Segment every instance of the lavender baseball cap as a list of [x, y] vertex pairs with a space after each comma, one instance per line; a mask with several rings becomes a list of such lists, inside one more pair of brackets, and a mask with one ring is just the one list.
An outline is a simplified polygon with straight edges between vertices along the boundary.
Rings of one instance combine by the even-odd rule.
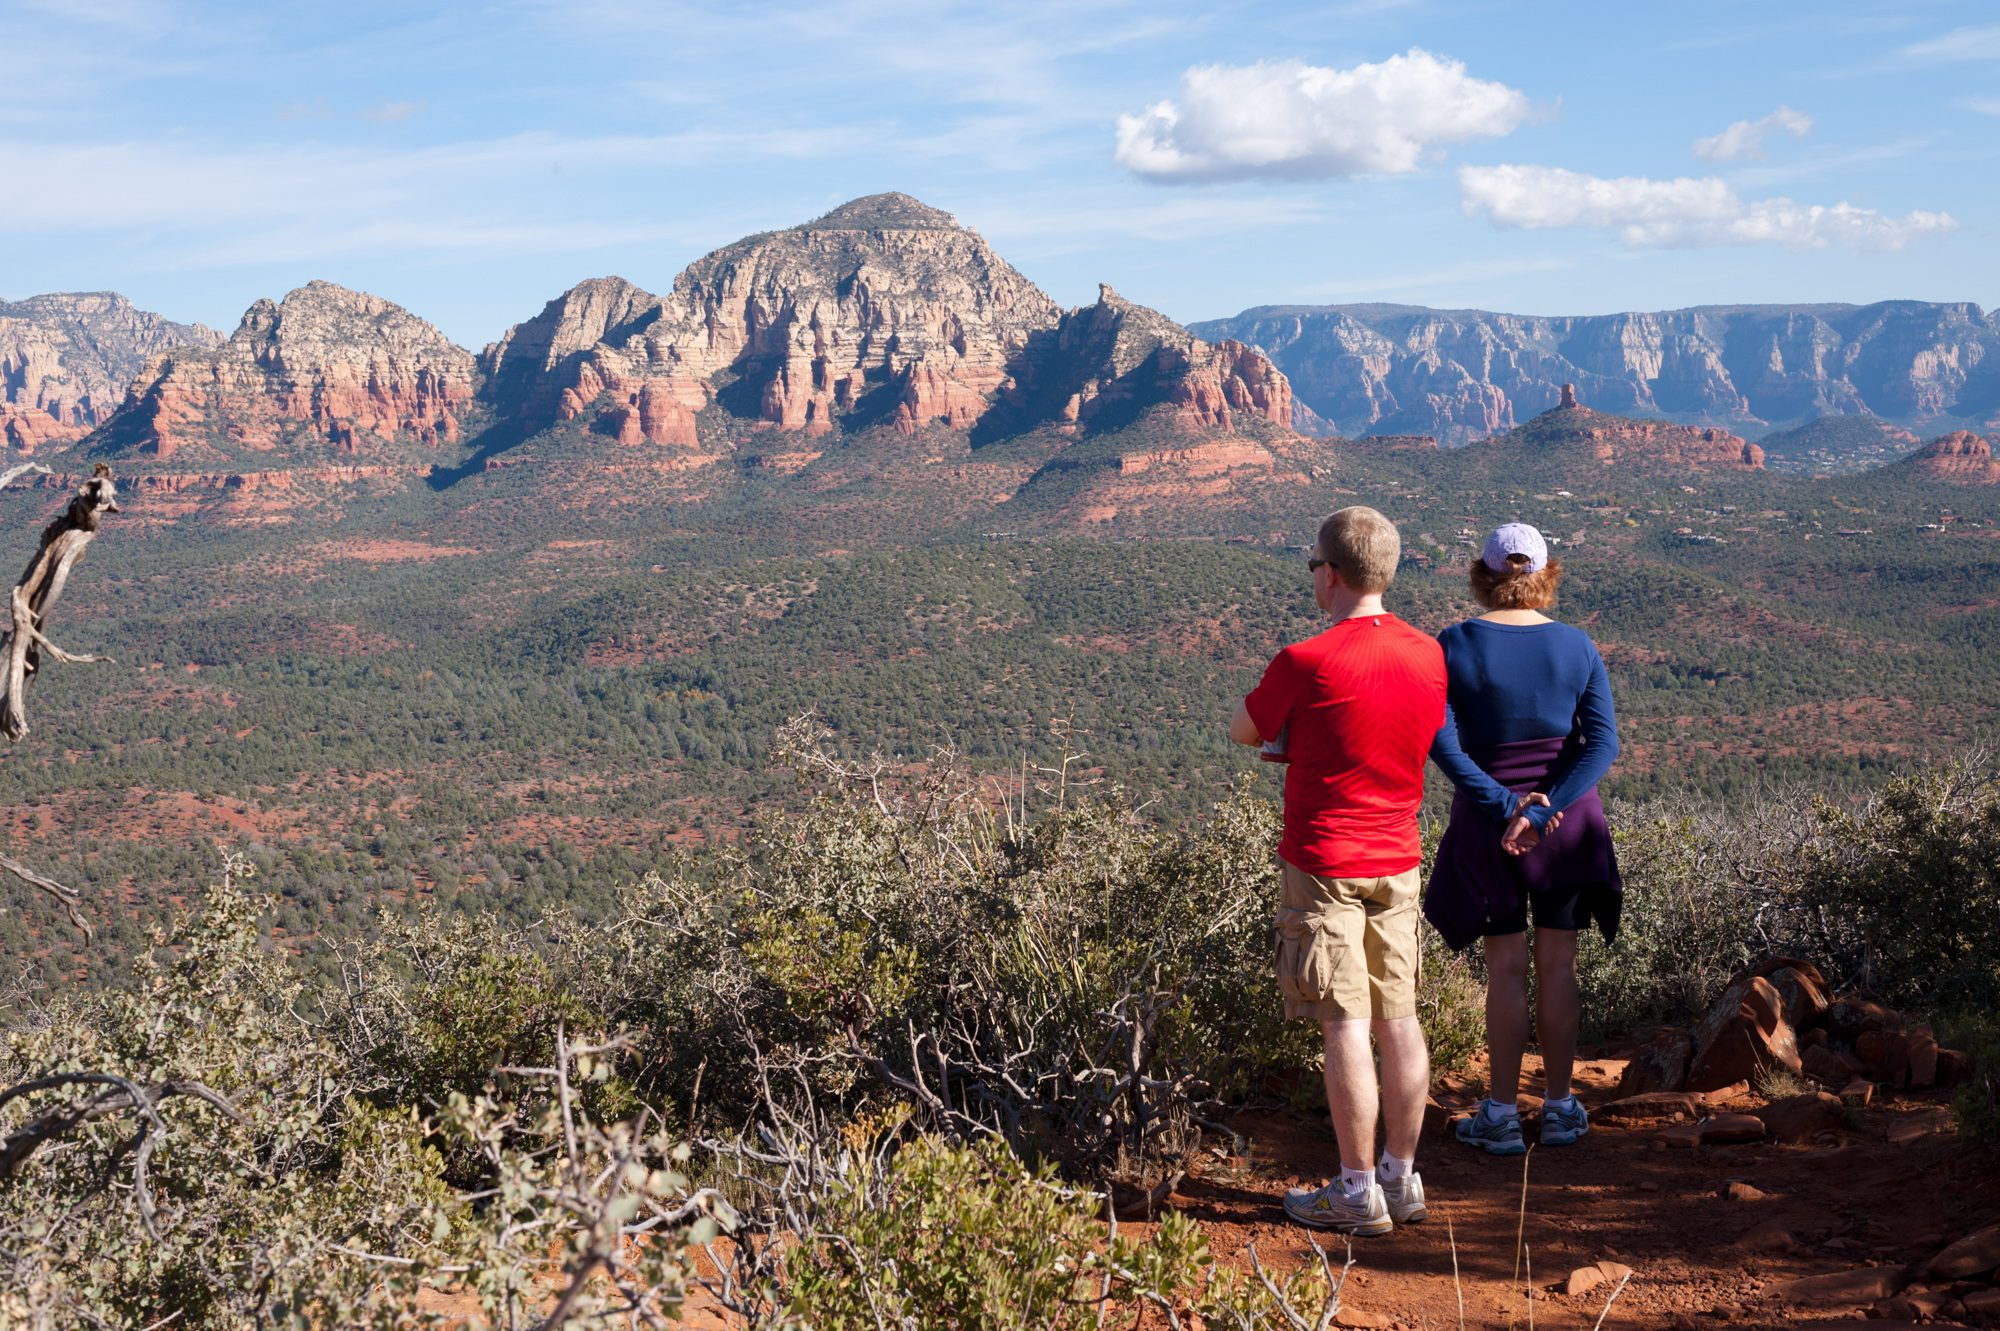
[[1486, 540], [1482, 558], [1487, 567], [1497, 573], [1507, 573], [1518, 567], [1509, 563], [1509, 555], [1523, 555], [1527, 556], [1526, 572], [1538, 572], [1547, 565], [1548, 549], [1542, 534], [1533, 526], [1523, 523], [1509, 523], [1496, 528]]

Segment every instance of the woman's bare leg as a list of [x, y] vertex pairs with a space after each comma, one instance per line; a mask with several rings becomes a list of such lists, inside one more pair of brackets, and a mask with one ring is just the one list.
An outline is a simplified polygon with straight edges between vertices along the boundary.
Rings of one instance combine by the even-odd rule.
[[1525, 933], [1486, 937], [1485, 956], [1488, 976], [1485, 1008], [1489, 1056], [1489, 1098], [1500, 1105], [1512, 1109], [1518, 1097], [1522, 1057], [1527, 1042], [1529, 1021], [1527, 987], [1529, 952]]
[[1535, 930], [1533, 953], [1537, 990], [1537, 1014], [1536, 1031], [1544, 1063], [1545, 1093], [1548, 1099], [1562, 1099], [1570, 1095], [1580, 1018], [1580, 1001], [1576, 967], [1578, 931], [1540, 928]]

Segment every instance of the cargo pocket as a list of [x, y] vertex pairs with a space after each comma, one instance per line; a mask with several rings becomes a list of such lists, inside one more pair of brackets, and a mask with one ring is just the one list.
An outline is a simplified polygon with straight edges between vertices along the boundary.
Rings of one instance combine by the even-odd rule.
[[1278, 909], [1276, 931], [1276, 972], [1281, 994], [1292, 1002], [1317, 1003], [1332, 997], [1337, 969], [1335, 954], [1339, 946], [1338, 937], [1326, 918], [1299, 908], [1281, 905]]

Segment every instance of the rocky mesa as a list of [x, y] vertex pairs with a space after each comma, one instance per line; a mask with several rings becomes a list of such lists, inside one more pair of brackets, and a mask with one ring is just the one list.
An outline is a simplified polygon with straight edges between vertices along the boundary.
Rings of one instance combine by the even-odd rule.
[[1987, 438], [1967, 431], [1953, 431], [1933, 440], [1909, 456], [1902, 465], [1923, 479], [1963, 485], [2000, 485], [2000, 463], [1994, 459], [1991, 441]]
[[157, 355], [140, 370], [116, 418], [91, 444], [95, 453], [137, 454], [192, 469], [344, 462], [434, 449], [458, 442], [475, 387], [475, 358], [427, 323], [387, 300], [317, 280], [290, 292], [281, 302], [257, 301], [225, 343], [212, 348], [182, 348]]
[[199, 324], [181, 324], [135, 307], [126, 297], [109, 292], [47, 294], [0, 304], [0, 444], [13, 451], [32, 452], [73, 442], [109, 418], [124, 397], [126, 387], [149, 357], [178, 348], [208, 349], [221, 343], [221, 335]]
[[1765, 464], [1762, 448], [1721, 429], [1693, 427], [1660, 420], [1634, 419], [1595, 410], [1578, 402], [1575, 384], [1562, 385], [1558, 405], [1480, 447], [1520, 446], [1542, 454], [1565, 454], [1576, 460], [1592, 460], [1629, 471], [1663, 473], [1761, 470]]

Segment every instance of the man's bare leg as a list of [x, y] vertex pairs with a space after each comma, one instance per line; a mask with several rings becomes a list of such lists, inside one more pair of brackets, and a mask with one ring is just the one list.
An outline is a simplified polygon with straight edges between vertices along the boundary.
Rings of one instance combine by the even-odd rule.
[[1485, 1007], [1489, 1057], [1489, 1099], [1510, 1110], [1518, 1098], [1521, 1064], [1528, 1037], [1529, 1019], [1527, 993], [1529, 955], [1526, 933], [1490, 936], [1485, 939], [1485, 956], [1488, 975]]
[[1378, 1082], [1369, 1038], [1371, 1022], [1365, 1019], [1324, 1020], [1324, 1078], [1329, 1107], [1343, 1168], [1356, 1171], [1372, 1171], [1378, 1108]]
[[1536, 1003], [1537, 1015], [1536, 1032], [1544, 1064], [1545, 1092], [1548, 1099], [1561, 1100], [1570, 1094], [1580, 1015], [1580, 1001], [1576, 967], [1578, 940], [1577, 931], [1537, 928], [1534, 937], [1534, 962], [1537, 986]]
[[1414, 1160], [1423, 1125], [1424, 1109], [1430, 1086], [1430, 1068], [1426, 1043], [1418, 1018], [1414, 1016], [1374, 1021], [1373, 1028], [1381, 1049], [1381, 1090], [1385, 1145], [1388, 1154], [1403, 1160]]

